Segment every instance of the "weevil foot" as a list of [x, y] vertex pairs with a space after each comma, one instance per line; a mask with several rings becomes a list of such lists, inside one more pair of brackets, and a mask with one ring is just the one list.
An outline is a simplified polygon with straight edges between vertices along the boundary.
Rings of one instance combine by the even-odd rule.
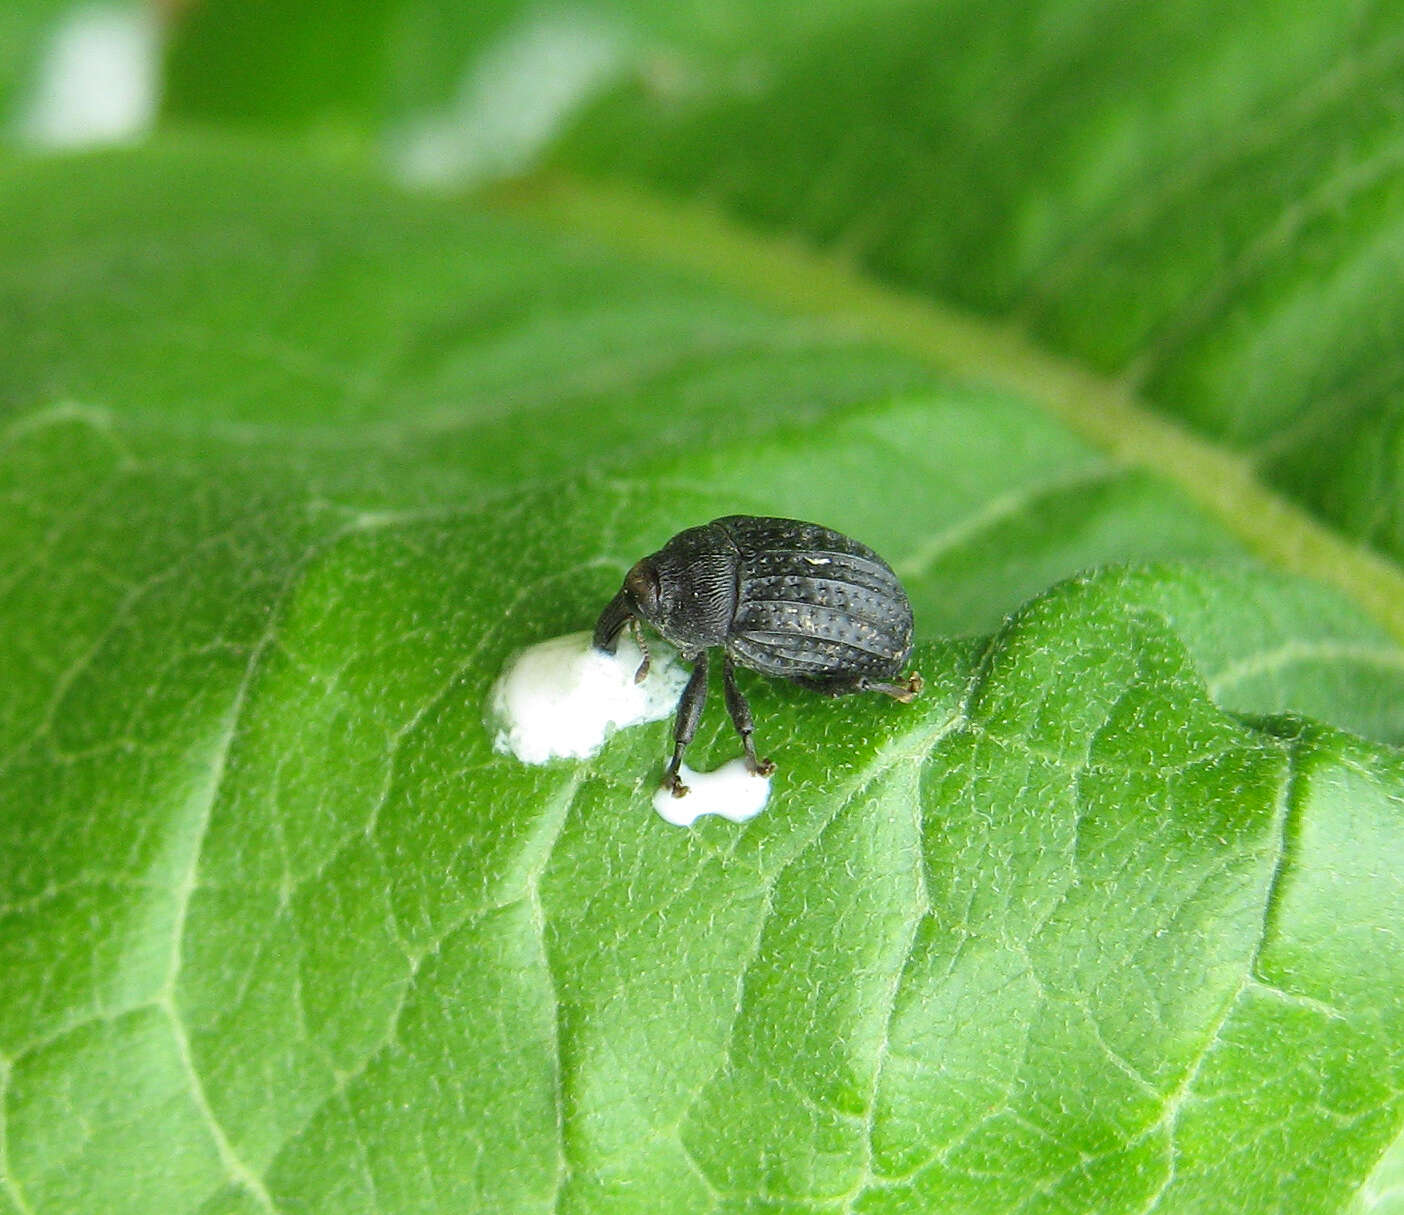
[[676, 756], [666, 769], [661, 784], [662, 788], [671, 792], [672, 796], [679, 798], [688, 795], [689, 789], [680, 778], [680, 757]]
[[885, 685], [880, 689], [901, 703], [911, 703], [923, 689], [925, 683], [918, 672], [910, 672], [904, 679], [902, 683], [894, 685]]
[[879, 692], [903, 703], [910, 703], [924, 689], [924, 682], [919, 673], [911, 672], [899, 683], [888, 683], [874, 682], [861, 678], [856, 684], [845, 687], [845, 692], [854, 690]]
[[756, 776], [767, 777], [775, 771], [775, 764], [771, 759], [767, 758], [762, 759], [757, 756], [749, 723], [749, 710], [745, 709], [747, 728], [743, 733], [742, 737], [744, 748], [744, 762], [749, 773]]

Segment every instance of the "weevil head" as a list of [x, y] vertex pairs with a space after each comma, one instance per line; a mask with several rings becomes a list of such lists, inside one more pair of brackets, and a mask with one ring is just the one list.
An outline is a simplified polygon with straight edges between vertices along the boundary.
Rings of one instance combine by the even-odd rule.
[[618, 636], [630, 619], [638, 618], [657, 627], [660, 608], [661, 588], [657, 569], [650, 558], [644, 558], [635, 564], [628, 573], [620, 590], [601, 613], [595, 628], [593, 641], [596, 647], [608, 653], [615, 652]]
[[713, 523], [680, 531], [664, 547], [636, 566], [630, 577], [645, 567], [641, 575], [650, 585], [646, 606], [641, 599], [639, 616], [654, 628], [664, 639], [685, 653], [721, 644], [727, 637], [736, 608], [738, 552], [725, 532]]
[[737, 590], [737, 551], [725, 531], [711, 524], [679, 532], [661, 549], [637, 562], [626, 575], [623, 586], [602, 612], [593, 639], [597, 648], [613, 653], [618, 635], [631, 618], [641, 620], [684, 654], [720, 644], [727, 638], [735, 610]]

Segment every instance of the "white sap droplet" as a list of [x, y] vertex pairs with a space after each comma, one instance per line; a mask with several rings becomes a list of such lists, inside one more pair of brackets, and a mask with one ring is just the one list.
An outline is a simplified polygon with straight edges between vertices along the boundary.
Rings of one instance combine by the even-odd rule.
[[734, 822], [744, 822], [758, 814], [765, 807], [770, 788], [770, 778], [750, 773], [743, 758], [737, 758], [708, 773], [697, 772], [683, 763], [680, 772], [683, 783], [690, 790], [686, 796], [675, 797], [670, 790], [660, 787], [653, 795], [653, 806], [660, 816], [673, 825], [690, 827], [698, 817], [710, 814], [718, 815]]
[[[535, 765], [561, 758], [587, 759], [597, 753], [614, 730], [673, 716], [689, 675], [670, 646], [650, 639], [651, 668], [642, 684], [633, 681], [643, 654], [628, 633], [621, 636], [614, 656], [595, 650], [590, 632], [580, 632], [554, 638], [517, 653], [507, 664], [488, 697], [494, 749]], [[682, 765], [681, 776], [690, 793], [680, 798], [660, 786], [652, 797], [655, 810], [670, 824], [689, 827], [702, 815], [716, 814], [735, 822], [745, 822], [765, 808], [771, 780], [750, 772], [740, 757], [707, 774]], [[659, 776], [666, 756], [659, 754]]]
[[35, 88], [20, 116], [19, 132], [29, 143], [46, 148], [70, 148], [131, 140], [146, 134], [156, 117], [162, 37], [154, 6], [142, 3], [81, 5], [72, 9], [55, 29], [42, 60]]
[[630, 636], [621, 636], [616, 654], [608, 655], [594, 649], [590, 632], [579, 632], [555, 638], [523, 650], [510, 661], [494, 687], [489, 701], [495, 726], [494, 749], [537, 765], [558, 758], [587, 758], [598, 752], [612, 731], [673, 715], [689, 673], [678, 664], [675, 652], [661, 642], [650, 642], [651, 664], [649, 674], [641, 684], [633, 680], [643, 654]]

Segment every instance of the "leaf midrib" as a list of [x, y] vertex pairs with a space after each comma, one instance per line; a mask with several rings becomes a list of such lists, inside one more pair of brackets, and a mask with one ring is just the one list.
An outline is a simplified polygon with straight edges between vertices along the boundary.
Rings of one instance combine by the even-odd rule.
[[1121, 466], [1144, 469], [1176, 485], [1268, 565], [1336, 587], [1404, 645], [1404, 569], [1380, 554], [1354, 543], [1258, 480], [1251, 462], [1171, 422], [1139, 399], [1127, 384], [1047, 351], [1014, 327], [875, 282], [850, 264], [787, 239], [759, 236], [705, 205], [663, 198], [645, 190], [550, 171], [492, 191], [483, 201], [496, 209], [581, 235], [621, 252], [689, 271], [769, 306], [820, 319], [919, 358], [938, 369], [1011, 393], [1045, 410]]

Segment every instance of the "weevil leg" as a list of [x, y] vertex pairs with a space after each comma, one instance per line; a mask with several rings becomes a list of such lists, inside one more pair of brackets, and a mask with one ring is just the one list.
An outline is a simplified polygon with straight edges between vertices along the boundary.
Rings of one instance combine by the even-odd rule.
[[634, 675], [634, 682], [638, 684], [643, 682], [649, 672], [651, 661], [651, 656], [643, 630], [642, 624], [638, 617], [633, 617], [630, 622], [632, 634], [643, 656], [641, 662]]
[[831, 697], [837, 697], [864, 692], [880, 692], [904, 703], [909, 703], [922, 691], [924, 684], [921, 675], [912, 671], [899, 683], [874, 680], [866, 676], [815, 677], [803, 676], [789, 677], [798, 685]]
[[736, 683], [734, 665], [730, 655], [725, 655], [723, 665], [724, 688], [726, 705], [734, 726], [741, 738], [745, 752], [746, 765], [749, 771], [756, 775], [769, 776], [775, 769], [775, 765], [769, 758], [758, 760], [753, 740], [754, 723], [748, 703]]
[[910, 703], [923, 690], [924, 682], [919, 673], [911, 672], [906, 675], [901, 683], [876, 682], [865, 679], [859, 680], [861, 690], [879, 692], [887, 695], [903, 703]]
[[705, 704], [707, 689], [708, 655], [706, 650], [702, 650], [695, 658], [691, 675], [680, 700], [674, 727], [674, 753], [662, 780], [663, 787], [669, 789], [675, 798], [688, 794], [688, 789], [680, 780], [679, 771], [684, 751], [694, 736]]

